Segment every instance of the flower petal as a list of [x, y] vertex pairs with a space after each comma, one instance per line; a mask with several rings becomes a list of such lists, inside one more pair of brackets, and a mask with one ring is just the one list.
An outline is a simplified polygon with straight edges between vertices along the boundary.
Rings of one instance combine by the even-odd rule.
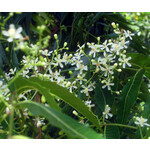
[[9, 32], [4, 30], [3, 29], [2, 34], [6, 36], [10, 36]]

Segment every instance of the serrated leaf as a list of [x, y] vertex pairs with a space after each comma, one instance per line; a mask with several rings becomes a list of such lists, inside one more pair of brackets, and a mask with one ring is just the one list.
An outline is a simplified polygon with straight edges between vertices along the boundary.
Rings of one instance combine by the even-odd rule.
[[71, 106], [78, 111], [88, 119], [95, 125], [100, 129], [100, 124], [96, 116], [97, 115], [94, 115], [84, 103], [81, 99], [77, 98], [74, 94], [70, 93], [66, 88], [60, 86], [54, 82], [49, 81], [45, 81], [38, 79], [40, 78], [33, 77], [26, 79], [20, 76], [15, 81], [16, 88], [19, 90], [25, 90], [27, 82], [28, 83], [29, 83], [32, 88], [32, 84], [38, 89], [40, 90], [41, 86], [43, 88], [42, 92], [45, 88], [45, 90], [51, 90], [48, 92], [53, 95], [62, 100]]
[[50, 106], [51, 107], [57, 110], [61, 110], [60, 109], [58, 105], [50, 93], [50, 89], [48, 88], [46, 88], [43, 86], [38, 82], [34, 82], [31, 80], [26, 79], [22, 77], [18, 77], [15, 81], [14, 83], [15, 85], [15, 89], [18, 94], [20, 94], [24, 91], [31, 90], [37, 90], [42, 94], [46, 97], [45, 98]]
[[75, 120], [68, 116], [62, 113], [51, 108], [45, 106], [45, 105], [30, 101], [25, 101], [20, 103], [16, 105], [24, 108], [28, 108], [30, 112], [36, 116], [42, 116], [46, 118], [50, 123], [51, 124], [57, 127], [62, 129], [64, 131], [69, 134], [73, 137], [75, 138], [86, 139], [101, 139], [103, 138], [102, 134], [99, 134], [97, 133], [92, 129], [86, 126], [79, 123]]
[[137, 71], [133, 78], [125, 85], [120, 96], [119, 105], [117, 114], [118, 122], [120, 123], [124, 123], [122, 124], [126, 123], [130, 114], [130, 111], [132, 107], [135, 103], [137, 98], [141, 83], [144, 72], [143, 68], [142, 70], [140, 69], [141, 70]]

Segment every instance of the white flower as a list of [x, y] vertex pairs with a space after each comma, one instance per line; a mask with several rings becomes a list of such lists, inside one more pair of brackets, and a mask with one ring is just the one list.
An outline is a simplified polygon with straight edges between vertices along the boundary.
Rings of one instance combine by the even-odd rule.
[[64, 67], [62, 63], [63, 62], [65, 61], [59, 57], [61, 57], [61, 55], [59, 53], [57, 59], [55, 56], [54, 60], [57, 62], [51, 64], [54, 64], [52, 65], [58, 66], [59, 65], [62, 69]]
[[81, 90], [81, 93], [85, 93], [87, 97], [88, 95], [89, 97], [89, 91], [93, 91], [93, 87], [92, 89], [90, 85], [87, 86], [89, 87], [87, 87], [83, 85], [82, 86], [83, 90]]
[[36, 121], [36, 126], [38, 127], [42, 127], [40, 126], [45, 125], [44, 120], [39, 118], [37, 118]]
[[114, 57], [113, 58], [112, 54], [109, 54], [105, 52], [103, 53], [104, 57], [105, 58], [101, 58], [101, 64], [105, 64], [104, 65], [108, 62], [115, 62], [113, 61]]
[[122, 47], [127, 48], [127, 46], [129, 43], [129, 41], [125, 41], [125, 38], [122, 38], [121, 42], [118, 43], [122, 45], [120, 46], [124, 46]]
[[70, 59], [72, 56], [72, 54], [68, 55], [67, 53], [66, 55], [66, 51], [63, 56], [63, 61], [65, 64], [66, 65], [70, 63], [71, 61], [71, 59]]
[[96, 57], [96, 53], [99, 52], [98, 46], [97, 45], [93, 45], [93, 44], [89, 46], [91, 48], [91, 52], [90, 50], [89, 55], [92, 55], [93, 54], [94, 59]]
[[24, 77], [29, 78], [29, 76], [27, 75], [29, 72], [29, 70], [23, 70], [23, 72], [19, 74], [22, 75]]
[[78, 59], [79, 61], [83, 55], [84, 56], [85, 55], [81, 53], [81, 49], [80, 51], [76, 50], [78, 51], [74, 54], [74, 58]]
[[61, 77], [60, 72], [62, 70], [57, 71], [57, 70], [54, 72], [53, 73], [51, 68], [49, 68], [50, 78], [51, 81], [53, 81], [57, 80], [60, 75]]
[[82, 84], [83, 81], [87, 81], [88, 80], [84, 78], [85, 76], [85, 74], [80, 75], [79, 73], [77, 76], [76, 82], [77, 81], [81, 81], [78, 83]]
[[112, 45], [112, 43], [108, 43], [107, 45], [107, 40], [104, 40], [106, 41], [102, 44], [104, 45], [99, 45], [102, 50], [106, 49], [107, 53], [108, 52], [110, 51], [108, 46], [111, 45]]
[[128, 31], [124, 30], [124, 35], [127, 39], [128, 36], [132, 41], [132, 36], [133, 36], [135, 35], [128, 30], [126, 30]]
[[53, 51], [48, 52], [47, 48], [46, 50], [41, 50], [41, 54], [45, 56], [50, 56], [52, 52], [53, 54]]
[[20, 94], [19, 97], [19, 99], [23, 99], [22, 98], [27, 101], [27, 97], [22, 94]]
[[127, 64], [130, 68], [131, 66], [131, 64], [127, 61], [131, 60], [131, 57], [126, 58], [126, 55], [120, 55], [123, 57], [118, 59], [118, 60], [123, 63], [123, 68], [127, 67], [126, 66]]
[[101, 70], [105, 72], [104, 75], [105, 77], [108, 76], [109, 72], [111, 74], [115, 73], [112, 71], [113, 67], [114, 66], [105, 65], [105, 69], [104, 67], [101, 67]]
[[29, 109], [25, 108], [23, 113], [24, 117], [29, 118], [28, 115], [28, 110]]
[[10, 69], [10, 71], [9, 75], [14, 75], [16, 71], [16, 66], [14, 69]]
[[90, 84], [91, 88], [95, 89], [95, 83], [96, 85], [95, 81], [93, 82], [90, 81], [89, 86]]
[[11, 113], [11, 109], [8, 107], [6, 107], [6, 114], [10, 114]]
[[103, 114], [105, 117], [105, 119], [108, 119], [108, 117], [112, 117], [113, 116], [110, 112], [111, 107], [110, 109], [109, 105], [106, 105], [105, 108], [105, 112], [104, 110]]
[[147, 121], [147, 119], [145, 119], [141, 116], [142, 117], [136, 117], [135, 125], [136, 124], [142, 126], [140, 127], [146, 126], [150, 126], [150, 125], [146, 123]]
[[121, 43], [117, 44], [119, 43], [114, 43], [111, 48], [111, 52], [116, 53], [114, 54], [119, 55], [120, 51], [121, 49], [122, 51], [123, 47]]
[[27, 64], [28, 60], [28, 57], [26, 56], [21, 57], [23, 58], [22, 62], [25, 64]]
[[39, 50], [39, 46], [35, 44], [36, 45], [32, 44], [31, 45], [31, 51], [36, 54], [38, 54]]
[[74, 88], [75, 90], [77, 87], [76, 85], [75, 87], [76, 81], [70, 82], [69, 80], [66, 85], [67, 89], [70, 89], [68, 90], [72, 93]]
[[22, 27], [19, 27], [17, 30], [14, 25], [15, 24], [10, 24], [9, 29], [8, 31], [4, 30], [3, 32], [2, 30], [3, 35], [10, 37], [7, 39], [9, 43], [10, 42], [11, 42], [15, 39], [22, 39], [23, 38], [21, 34], [20, 34], [22, 31]]
[[85, 101], [85, 105], [90, 108], [95, 106], [95, 104], [91, 104], [92, 102], [88, 100], [89, 101]]
[[98, 60], [92, 60], [92, 65], [95, 65], [96, 67], [96, 71], [99, 71], [101, 68], [102, 59], [99, 57]]
[[84, 69], [86, 72], [88, 69], [88, 67], [86, 65], [82, 64], [78, 64], [75, 66], [78, 66], [74, 69], [77, 70], [81, 71], [80, 72], [81, 75]]
[[102, 86], [102, 88], [103, 88], [107, 87], [109, 91], [110, 89], [111, 91], [111, 87], [109, 86], [114, 86], [114, 83], [110, 83], [110, 79], [107, 80], [109, 81], [105, 81], [105, 85]]

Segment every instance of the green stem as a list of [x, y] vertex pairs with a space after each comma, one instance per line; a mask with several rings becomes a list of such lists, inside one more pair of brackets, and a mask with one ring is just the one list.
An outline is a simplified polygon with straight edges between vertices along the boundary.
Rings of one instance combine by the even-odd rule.
[[32, 96], [30, 100], [32, 101], [35, 96], [36, 95], [38, 91], [35, 91], [34, 95]]
[[8, 135], [9, 139], [12, 135], [13, 128], [14, 114], [14, 106], [11, 110], [10, 118], [9, 123], [9, 137]]
[[95, 71], [92, 76], [85, 84], [88, 84], [92, 79], [96, 73]]
[[104, 137], [106, 140], [106, 125], [104, 128]]
[[120, 124], [114, 123], [109, 123], [107, 124], [103, 124], [106, 126], [117, 126], [129, 128], [134, 129], [136, 130], [137, 128], [132, 126]]
[[142, 139], [144, 139], [143, 136], [141, 127], [139, 125], [140, 134]]

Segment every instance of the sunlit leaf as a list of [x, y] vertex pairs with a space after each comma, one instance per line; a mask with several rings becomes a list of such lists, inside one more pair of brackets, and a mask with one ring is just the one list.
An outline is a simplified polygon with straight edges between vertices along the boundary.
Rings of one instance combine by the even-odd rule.
[[119, 103], [118, 111], [117, 116], [119, 124], [120, 123], [126, 123], [128, 120], [129, 114], [130, 116], [130, 111], [132, 107], [135, 103], [137, 98], [141, 83], [144, 72], [143, 68], [142, 70], [140, 69], [141, 70], [137, 71], [133, 78], [125, 85], [120, 96]]
[[[78, 111], [87, 118], [95, 125], [99, 128], [100, 128], [100, 124], [97, 118], [89, 109], [84, 103], [81, 99], [77, 98], [74, 94], [70, 93], [66, 88], [60, 86], [54, 82], [49, 81], [45, 81], [38, 79], [40, 78], [33, 77], [26, 79], [22, 77], [18, 77], [15, 82], [16, 90], [17, 88], [19, 92], [20, 90], [25, 90], [29, 83], [29, 86], [34, 88], [39, 89], [39, 91], [44, 93], [44, 89], [48, 93], [49, 90], [49, 93], [58, 98], [59, 98], [70, 105], [71, 106]], [[52, 100], [49, 100], [49, 103], [54, 103]], [[51, 108], [57, 107], [53, 104], [55, 106]]]
[[21, 103], [17, 104], [18, 108], [20, 106], [24, 108], [28, 108], [31, 113], [36, 116], [41, 116], [46, 118], [50, 123], [51, 124], [57, 127], [62, 129], [64, 131], [69, 134], [73, 137], [75, 138], [86, 139], [101, 139], [103, 138], [102, 134], [97, 133], [92, 129], [84, 125], [83, 125], [70, 117], [62, 113], [51, 108], [45, 106], [45, 105], [30, 101], [27, 101], [23, 102], [19, 102]]

